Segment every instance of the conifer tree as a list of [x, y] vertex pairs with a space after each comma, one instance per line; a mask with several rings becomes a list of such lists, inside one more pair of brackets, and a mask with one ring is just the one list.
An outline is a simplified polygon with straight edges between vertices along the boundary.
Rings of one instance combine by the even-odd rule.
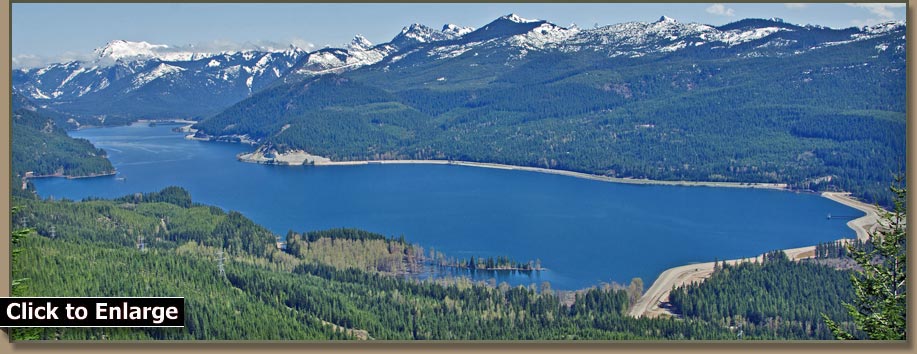
[[[848, 250], [851, 257], [862, 269], [851, 277], [856, 296], [854, 304], [844, 304], [853, 318], [857, 328], [861, 330], [872, 340], [906, 340], [906, 332], [906, 188], [900, 187], [902, 178], [898, 177], [898, 186], [891, 187], [894, 197], [894, 208], [892, 213], [879, 209], [881, 218], [876, 232], [870, 234], [869, 243], [873, 245], [873, 249], [868, 251], [848, 245]], [[844, 340], [855, 339], [855, 336], [842, 329], [832, 320], [823, 314], [824, 319], [836, 338]]]

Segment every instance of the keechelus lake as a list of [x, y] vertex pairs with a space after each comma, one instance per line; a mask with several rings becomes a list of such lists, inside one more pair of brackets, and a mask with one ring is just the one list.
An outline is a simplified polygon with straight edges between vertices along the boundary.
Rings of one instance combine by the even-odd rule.
[[[112, 197], [159, 190], [172, 184], [189, 190], [194, 201], [240, 212], [281, 236], [289, 230], [306, 231], [350, 226], [391, 236], [404, 235], [407, 240], [458, 258], [508, 256], [519, 261], [540, 259], [546, 271], [523, 274], [480, 272], [465, 274], [479, 280], [497, 279], [514, 285], [550, 282], [553, 289], [578, 289], [609, 282], [628, 283], [632, 277], [642, 277], [647, 288], [663, 270], [679, 265], [752, 256], [771, 250], [806, 246], [856, 235], [845, 222], [864, 213], [817, 195], [759, 189], [620, 184], [544, 173], [444, 165], [275, 166], [238, 162], [234, 155], [254, 149], [248, 145], [187, 140], [182, 133], [171, 132], [175, 126], [137, 124], [125, 127], [86, 129], [69, 133], [105, 149], [118, 172], [117, 176], [77, 179], [46, 178], [34, 180], [40, 196], [78, 200], [87, 197]], [[826, 218], [828, 214], [847, 218]]]

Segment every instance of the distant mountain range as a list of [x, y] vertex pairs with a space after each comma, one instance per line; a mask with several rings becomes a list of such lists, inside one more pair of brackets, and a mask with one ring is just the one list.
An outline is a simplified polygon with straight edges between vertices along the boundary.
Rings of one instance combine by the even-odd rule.
[[375, 45], [358, 35], [348, 46], [307, 52], [297, 48], [270, 52], [253, 51], [211, 54], [176, 52], [155, 44], [114, 41], [96, 51], [98, 58], [90, 62], [72, 62], [13, 72], [13, 89], [43, 108], [71, 115], [70, 126], [119, 124], [140, 118], [194, 118], [199, 137], [255, 140], [265, 150], [303, 150], [337, 160], [404, 158], [471, 160], [565, 169], [612, 176], [668, 179], [787, 183], [799, 189], [843, 189], [870, 200], [886, 200], [891, 174], [903, 169], [905, 137], [905, 23], [897, 22], [843, 29], [791, 24], [778, 19], [745, 19], [721, 26], [681, 22], [665, 16], [654, 22], [630, 22], [586, 29], [508, 15], [475, 29], [448, 24], [438, 29], [418, 24], [407, 26], [389, 42]]
[[327, 48], [311, 52], [294, 47], [279, 51], [256, 51], [205, 53], [169, 51], [167, 45], [115, 40], [95, 50], [96, 60], [59, 63], [40, 68], [13, 70], [13, 86], [16, 91], [44, 106], [79, 116], [103, 120], [107, 117], [156, 118], [170, 117], [197, 118], [213, 114], [277, 82], [291, 82], [318, 75], [345, 72], [369, 66], [384, 70], [397, 66], [419, 65], [425, 61], [446, 61], [466, 55], [484, 55], [490, 57], [500, 51], [501, 60], [508, 65], [519, 65], [535, 53], [573, 53], [588, 51], [604, 54], [608, 59], [633, 59], [660, 55], [735, 57], [778, 57], [791, 56], [823, 48], [879, 38], [884, 38], [876, 47], [876, 54], [895, 53], [904, 56], [903, 23], [892, 22], [874, 26], [837, 30], [816, 26], [797, 26], [778, 20], [748, 19], [717, 27], [694, 23], [681, 23], [666, 16], [654, 23], [632, 22], [588, 29], [566, 28], [544, 21], [524, 19], [516, 15], [507, 15], [477, 29], [449, 24], [439, 30], [419, 24], [408, 25], [388, 43], [374, 45], [358, 34], [345, 48]]

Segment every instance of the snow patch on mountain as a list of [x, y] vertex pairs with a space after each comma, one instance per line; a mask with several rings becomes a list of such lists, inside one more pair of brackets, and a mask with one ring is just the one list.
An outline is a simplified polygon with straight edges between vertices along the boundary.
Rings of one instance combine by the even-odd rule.
[[110, 85], [110, 80], [109, 82], [108, 78], [102, 78], [96, 90], [102, 90], [106, 88]]
[[778, 38], [757, 46], [756, 48], [762, 49], [765, 48], [773, 48], [786, 47], [797, 43], [797, 40], [793, 40]]
[[113, 40], [102, 47], [94, 50], [95, 58], [94, 63], [106, 65], [110, 65], [120, 61], [152, 59], [158, 59], [161, 61], [189, 61], [202, 59], [214, 56], [212, 53], [202, 53], [184, 50], [163, 44], [152, 44], [145, 41], [136, 42], [123, 40]]
[[261, 75], [266, 69], [273, 59], [272, 54], [268, 53], [268, 54], [263, 55], [253, 67], [251, 67], [250, 72], [254, 75]]
[[[582, 31], [563, 42], [560, 47], [563, 52], [572, 52], [583, 49], [607, 52], [610, 57], [627, 56], [636, 58], [652, 53], [663, 53], [679, 51], [689, 47], [695, 47], [707, 44], [721, 44], [730, 47], [764, 38], [781, 31], [792, 31], [788, 28], [773, 26], [769, 27], [723, 31], [711, 26], [697, 23], [681, 23], [664, 15], [657, 22], [631, 22], [618, 24]], [[772, 44], [778, 46], [789, 45], [789, 41]]]
[[760, 39], [780, 31], [789, 30], [781, 27], [766, 27], [764, 28], [757, 28], [745, 31], [736, 30], [721, 32], [719, 31], [701, 35], [701, 38], [708, 40], [713, 40], [721, 42], [731, 47], [740, 44]]
[[92, 83], [81, 90], [79, 92], [76, 96], [81, 97], [90, 92], [91, 92], [94, 85]]
[[475, 29], [472, 27], [466, 27], [460, 26], [453, 24], [447, 24], [443, 26], [441, 31], [445, 34], [454, 38], [460, 37], [466, 34], [473, 32]]
[[344, 62], [331, 52], [325, 51], [323, 52], [317, 52], [310, 55], [307, 61], [307, 66], [313, 66], [325, 69], [344, 65]]
[[220, 71], [221, 74], [220, 77], [223, 81], [227, 81], [234, 80], [239, 77], [242, 69], [241, 65], [234, 65]]
[[87, 69], [82, 67], [81, 67], [76, 70], [72, 71], [58, 86], [58, 88], [61, 88], [77, 76], [87, 71]]
[[[847, 44], [855, 42], [863, 41], [884, 36], [887, 36], [892, 32], [905, 29], [905, 24], [901, 21], [891, 21], [871, 26], [866, 26], [862, 27], [860, 32], [852, 34], [848, 40], [825, 42], [817, 46], [811, 48], [810, 50], [820, 49], [821, 48]], [[902, 36], [901, 40], [905, 40], [905, 36]], [[897, 48], [895, 52], [900, 52]]]
[[905, 23], [902, 21], [891, 21], [882, 23], [870, 26], [863, 26], [860, 33], [856, 33], [851, 36], [851, 39], [855, 41], [861, 40], [865, 40], [882, 36], [895, 31], [905, 29]]
[[349, 45], [348, 43], [348, 49], [353, 50], [364, 51], [369, 49], [373, 47], [373, 45], [368, 39], [363, 36], [358, 34], [353, 39]]
[[338, 72], [355, 69], [360, 67], [374, 64], [382, 60], [398, 49], [398, 48], [390, 44], [386, 44], [374, 46], [367, 40], [363, 39], [355, 38], [356, 42], [364, 43], [358, 46], [351, 46], [347, 49], [333, 48], [328, 48], [311, 53], [302, 65], [292, 72], [301, 75], [306, 75], [311, 76]]
[[[652, 23], [640, 22], [630, 22], [606, 26], [590, 30], [584, 30], [564, 43], [562, 50], [567, 52], [582, 49], [608, 52], [610, 56], [626, 56], [637, 57], [649, 53], [661, 51], [664, 47], [667, 51], [680, 49], [707, 40], [700, 35], [718, 32], [713, 26], [694, 23], [682, 24], [668, 17], [664, 17], [658, 21]], [[684, 46], [677, 44], [681, 41], [685, 42]]]
[[569, 29], [554, 25], [550, 23], [545, 23], [528, 32], [514, 36], [509, 40], [511, 44], [522, 47], [528, 50], [538, 50], [553, 46], [566, 40], [579, 33], [579, 29]]
[[514, 13], [504, 16], [500, 18], [503, 19], [511, 21], [517, 23], [529, 23], [540, 22], [540, 20], [535, 20], [523, 18]]
[[398, 46], [407, 46], [420, 43], [427, 43], [451, 39], [452, 37], [443, 32], [421, 24], [415, 23], [402, 29], [400, 33], [392, 40], [392, 43]]
[[905, 21], [887, 21], [889, 22], [880, 23], [875, 25], [862, 27], [861, 30], [867, 34], [873, 35], [880, 34], [888, 33], [905, 27]]
[[679, 41], [679, 42], [666, 46], [663, 47], [658, 50], [661, 52], [673, 52], [682, 49], [683, 49], [688, 46], [687, 45], [685, 41]]
[[32, 98], [39, 99], [51, 99], [51, 97], [50, 97], [37, 88], [33, 86], [31, 93], [30, 91], [30, 95]]
[[676, 23], [677, 21], [673, 18], [664, 15], [660, 17], [660, 19], [655, 23]]
[[[447, 46], [441, 46], [434, 49], [429, 52], [427, 56], [432, 56], [439, 60], [453, 58], [461, 55], [473, 49], [474, 45], [449, 45]], [[392, 57], [391, 62], [393, 63], [403, 58], [403, 56], [396, 57]]]
[[133, 81], [133, 90], [155, 80], [168, 75], [185, 71], [185, 69], [180, 67], [161, 63], [155, 68], [149, 72], [138, 75]]

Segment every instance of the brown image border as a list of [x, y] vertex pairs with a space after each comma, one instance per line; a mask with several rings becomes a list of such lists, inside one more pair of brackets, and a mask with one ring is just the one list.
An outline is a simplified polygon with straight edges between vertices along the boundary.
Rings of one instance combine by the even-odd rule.
[[[761, 341], [751, 342], [729, 341], [591, 341], [587, 342], [521, 341], [351, 342], [263, 341], [187, 341], [85, 342], [80, 341], [52, 342], [47, 341], [10, 343], [5, 330], [0, 336], [0, 353], [14, 352], [21, 353], [119, 353], [123, 352], [154, 353], [166, 351], [177, 354], [206, 352], [225, 353], [246, 353], [258, 351], [297, 353], [310, 352], [361, 353], [442, 352], [486, 352], [512, 354], [518, 353], [571, 352], [678, 352], [699, 353], [718, 352], [731, 353], [749, 351], [767, 353], [804, 352], [813, 354], [857, 351], [917, 353], [912, 339], [897, 343], [874, 342], [796, 341]], [[9, 170], [11, 161], [10, 136], [12, 9], [11, 0], [2, 0], [3, 19], [0, 60], [0, 97], [0, 109], [4, 118], [0, 127], [0, 165]], [[1, 180], [0, 201], [6, 209], [0, 223], [0, 296], [8, 296], [10, 279], [9, 258], [10, 212], [10, 181], [7, 174]], [[906, 55], [907, 67], [907, 129], [906, 165], [915, 166], [914, 121], [913, 105], [915, 98], [912, 89], [914, 83], [913, 68], [913, 49], [909, 48]], [[546, 1], [462, 1], [466, 3], [537, 3]], [[907, 0], [906, 23], [914, 24], [912, 0]], [[389, 3], [421, 2], [417, 1], [341, 1], [331, 0], [326, 2]], [[14, 1], [18, 3], [80, 3], [75, 1]], [[908, 338], [913, 338], [914, 319], [909, 315], [908, 326]], [[909, 269], [913, 263], [914, 245], [908, 244]], [[907, 170], [907, 185], [914, 185], [914, 173]], [[914, 39], [914, 27], [909, 25], [906, 32], [907, 39]], [[912, 295], [908, 301], [908, 312], [912, 315], [915, 301]], [[121, 1], [122, 2], [168, 3], [177, 1], [147, 1]], [[196, 0], [192, 2], [227, 3], [248, 1], [206, 1]], [[908, 205], [914, 205], [915, 193], [908, 195]], [[909, 288], [916, 290], [912, 276], [908, 280]], [[828, 1], [807, 1], [811, 3], [835, 3]], [[690, 1], [669, 1], [648, 1], [667, 3]], [[577, 1], [576, 3], [617, 1]], [[268, 2], [301, 2], [272, 0]], [[730, 1], [734, 3], [763, 1]], [[871, 2], [897, 2], [893, 1], [866, 1]], [[908, 223], [912, 223], [912, 217], [908, 216]], [[909, 240], [914, 232], [908, 232]]]

